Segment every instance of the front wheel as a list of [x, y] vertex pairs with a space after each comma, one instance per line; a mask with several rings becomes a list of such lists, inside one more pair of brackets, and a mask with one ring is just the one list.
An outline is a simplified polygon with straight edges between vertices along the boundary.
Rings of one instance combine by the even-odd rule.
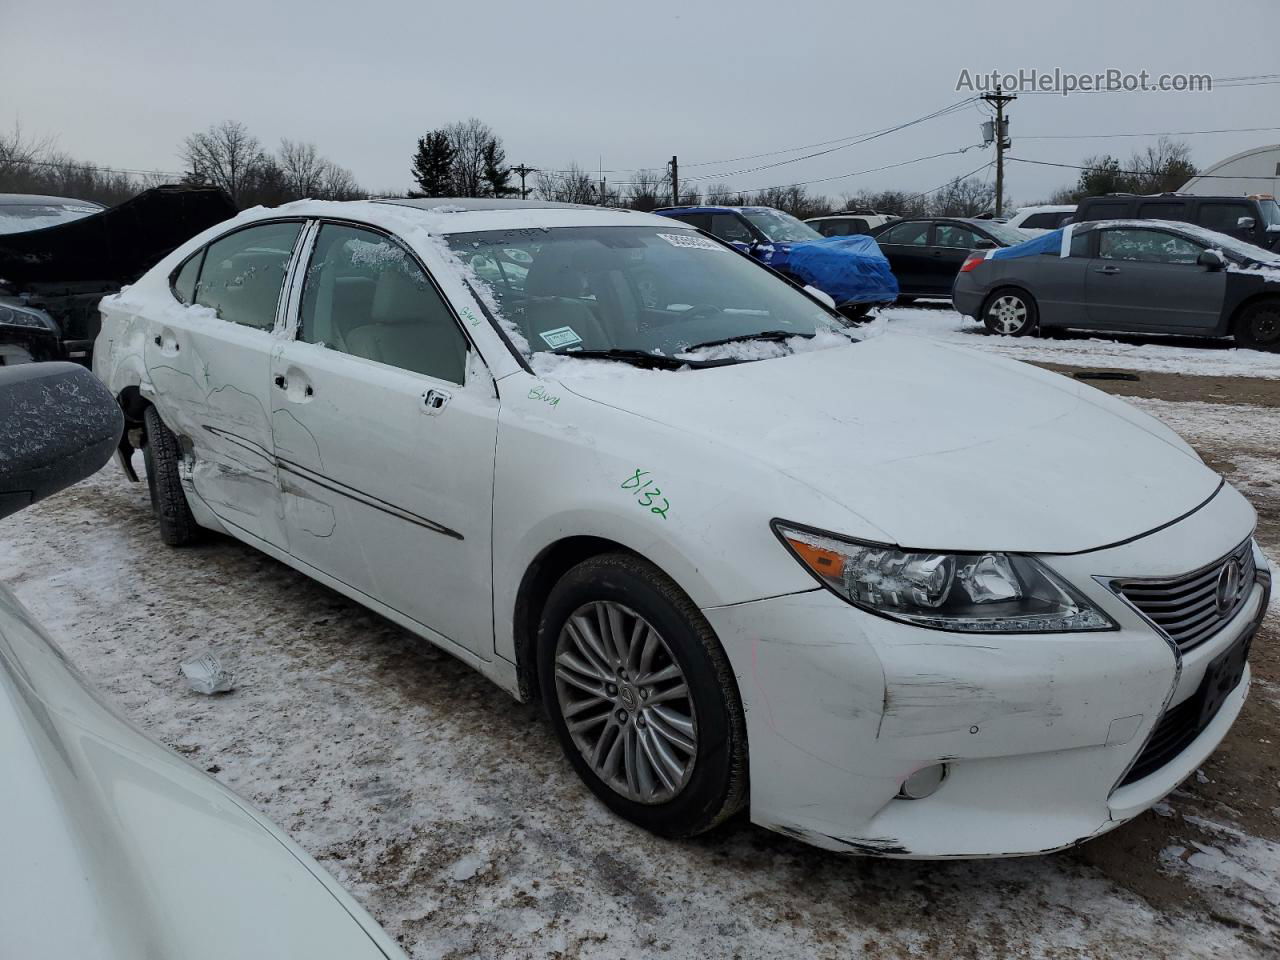
[[988, 301], [983, 311], [983, 321], [988, 331], [993, 334], [1018, 337], [1026, 335], [1035, 329], [1038, 317], [1038, 311], [1034, 299], [1023, 291], [1015, 289], [1005, 289], [996, 292]]
[[1237, 319], [1234, 326], [1234, 336], [1239, 346], [1248, 349], [1271, 351], [1280, 351], [1280, 301], [1273, 300], [1254, 304], [1246, 308]]
[[539, 685], [544, 705], [567, 758], [590, 789], [615, 813], [659, 835], [688, 838], [712, 828], [744, 806], [748, 789], [745, 722], [736, 684], [725, 654], [706, 619], [673, 581], [646, 561], [623, 553], [590, 558], [568, 571], [551, 592], [540, 619], [537, 641]]

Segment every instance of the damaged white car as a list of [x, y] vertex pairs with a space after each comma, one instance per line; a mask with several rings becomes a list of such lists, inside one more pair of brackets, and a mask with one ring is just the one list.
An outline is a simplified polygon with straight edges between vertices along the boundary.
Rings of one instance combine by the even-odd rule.
[[1248, 647], [1267, 603], [1271, 572], [1254, 542], [1251, 506], [1161, 423], [1085, 385], [1018, 363], [893, 334], [860, 340], [825, 303], [695, 229], [645, 214], [514, 201], [298, 202], [249, 212], [186, 243], [120, 296], [107, 299], [94, 364], [131, 421], [121, 461], [141, 446], [164, 540], [180, 545], [204, 528], [228, 532], [452, 652], [520, 698], [540, 697], [569, 759], [587, 785], [615, 812], [665, 836], [695, 835], [748, 805], [752, 821], [829, 849], [914, 857], [1009, 855], [1058, 849], [1112, 828], [1163, 798], [1215, 748], [1240, 711], [1249, 685]]

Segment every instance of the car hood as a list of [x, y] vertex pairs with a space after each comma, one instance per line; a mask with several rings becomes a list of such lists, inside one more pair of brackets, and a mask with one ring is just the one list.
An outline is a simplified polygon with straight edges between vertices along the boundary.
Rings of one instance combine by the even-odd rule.
[[65, 957], [80, 960], [141, 960], [145, 958], [290, 958], [360, 960], [403, 960], [403, 953], [322, 868], [244, 802], [121, 719], [94, 694], [8, 591], [0, 586], [0, 810], [0, 955], [11, 957]]
[[[656, 390], [651, 376], [561, 377], [564, 387], [582, 396], [706, 438], [712, 449], [726, 446], [765, 463], [840, 504], [898, 545], [934, 549], [1064, 553], [1088, 550], [1140, 535], [1186, 514], [1211, 498], [1222, 482], [1172, 431], [1143, 413], [1092, 388], [1032, 366], [908, 336], [887, 334], [850, 345], [732, 366], [664, 373], [662, 388]], [[809, 521], [780, 502], [775, 515], [798, 522]]]

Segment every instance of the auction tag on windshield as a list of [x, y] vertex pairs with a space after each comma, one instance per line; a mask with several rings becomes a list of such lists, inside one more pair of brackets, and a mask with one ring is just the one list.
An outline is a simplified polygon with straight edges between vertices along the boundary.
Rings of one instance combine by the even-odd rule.
[[553, 329], [538, 334], [550, 348], [555, 349], [562, 347], [580, 344], [584, 341], [571, 327], [566, 326]]
[[693, 233], [686, 233], [674, 234], [660, 233], [656, 235], [676, 247], [723, 251], [727, 249], [712, 240]]

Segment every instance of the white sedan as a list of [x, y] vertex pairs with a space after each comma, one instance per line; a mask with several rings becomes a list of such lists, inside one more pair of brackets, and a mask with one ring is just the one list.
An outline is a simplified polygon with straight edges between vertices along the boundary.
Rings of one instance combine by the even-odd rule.
[[829, 849], [914, 857], [1007, 855], [1059, 849], [1115, 827], [1163, 798], [1215, 748], [1240, 711], [1249, 685], [1248, 647], [1267, 603], [1271, 571], [1253, 541], [1254, 510], [1166, 426], [1091, 388], [1026, 365], [893, 334], [860, 340], [823, 301], [696, 230], [647, 214], [515, 201], [299, 202], [247, 212], [187, 242], [119, 296], [106, 299], [94, 364], [132, 423], [121, 461], [141, 446], [164, 541], [182, 545], [206, 528], [232, 534], [457, 655], [519, 698], [540, 698], [572, 764], [595, 795], [620, 815], [668, 837], [698, 834], [747, 806], [754, 822]]

